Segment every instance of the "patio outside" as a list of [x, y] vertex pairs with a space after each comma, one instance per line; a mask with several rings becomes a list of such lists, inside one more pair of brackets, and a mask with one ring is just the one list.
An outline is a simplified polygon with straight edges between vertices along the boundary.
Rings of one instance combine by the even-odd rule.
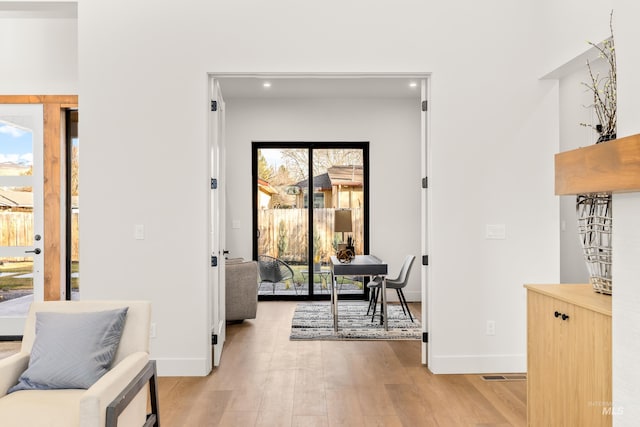
[[[286, 296], [309, 295], [308, 265], [290, 265], [294, 273], [293, 279], [280, 282], [274, 284], [270, 282], [259, 282], [259, 295], [269, 295]], [[331, 274], [330, 267], [322, 265], [320, 271], [316, 270], [313, 275], [313, 285], [314, 295], [330, 295], [330, 289]], [[338, 290], [338, 294], [363, 294], [363, 277], [348, 277], [338, 276], [336, 285]]]

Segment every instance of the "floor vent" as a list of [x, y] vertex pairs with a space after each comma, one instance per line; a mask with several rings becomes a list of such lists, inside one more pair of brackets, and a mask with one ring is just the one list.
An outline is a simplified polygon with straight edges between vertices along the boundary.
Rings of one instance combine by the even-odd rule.
[[482, 379], [486, 381], [520, 381], [525, 380], [527, 379], [526, 374], [515, 374], [513, 375], [484, 375], [483, 374]]

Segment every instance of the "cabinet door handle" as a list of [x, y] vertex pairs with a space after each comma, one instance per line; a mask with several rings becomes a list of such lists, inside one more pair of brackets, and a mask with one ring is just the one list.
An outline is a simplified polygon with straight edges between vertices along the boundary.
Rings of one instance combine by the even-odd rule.
[[558, 318], [559, 316], [560, 318], [561, 313], [557, 311], [554, 312], [554, 317]]
[[562, 320], [566, 320], [569, 319], [569, 316], [565, 314], [562, 314]]

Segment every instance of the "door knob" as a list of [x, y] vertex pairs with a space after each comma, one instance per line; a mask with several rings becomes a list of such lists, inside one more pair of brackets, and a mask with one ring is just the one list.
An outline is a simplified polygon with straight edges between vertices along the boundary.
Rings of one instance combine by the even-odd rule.
[[24, 252], [27, 253], [33, 253], [37, 255], [41, 253], [41, 249], [40, 248], [36, 248], [33, 250], [28, 250]]

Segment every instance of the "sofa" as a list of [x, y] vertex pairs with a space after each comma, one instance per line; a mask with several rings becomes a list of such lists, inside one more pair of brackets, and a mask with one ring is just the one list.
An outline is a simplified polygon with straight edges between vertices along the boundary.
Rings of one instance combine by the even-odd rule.
[[258, 273], [257, 262], [240, 258], [226, 259], [226, 272], [225, 281], [226, 303], [225, 307], [226, 315], [226, 320], [230, 322], [236, 322], [255, 318], [257, 310], [258, 284]]

